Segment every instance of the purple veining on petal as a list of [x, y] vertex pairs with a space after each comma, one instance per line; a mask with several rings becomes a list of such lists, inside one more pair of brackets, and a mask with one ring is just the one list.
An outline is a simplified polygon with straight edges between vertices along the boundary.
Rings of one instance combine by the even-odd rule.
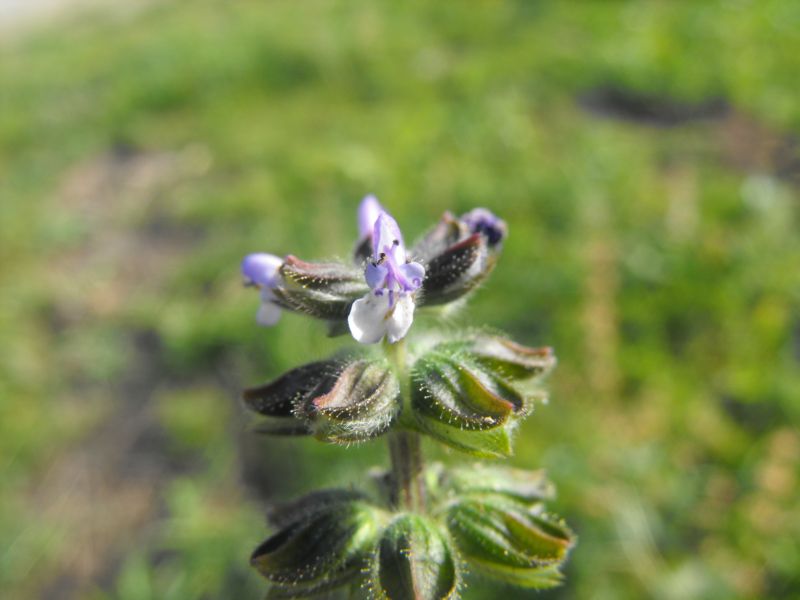
[[401, 272], [404, 278], [408, 283], [410, 287], [416, 289], [420, 287], [425, 274], [425, 268], [419, 263], [415, 262], [411, 262], [400, 266], [398, 270]]
[[503, 240], [507, 234], [507, 226], [505, 222], [490, 211], [484, 208], [475, 208], [462, 216], [461, 219], [468, 227], [472, 233], [480, 233], [486, 236], [489, 246], [494, 246]]
[[384, 254], [387, 258], [391, 258], [398, 263], [404, 263], [406, 258], [405, 248], [399, 226], [393, 217], [383, 210], [379, 215], [374, 225], [373, 236], [374, 258], [375, 262], [379, 262]]
[[368, 262], [365, 268], [365, 280], [376, 296], [382, 295], [384, 290], [388, 291], [389, 308], [394, 307], [397, 299], [408, 293], [419, 289], [424, 278], [425, 270], [421, 264], [413, 262], [406, 262], [406, 252], [401, 232], [397, 223], [387, 212], [381, 211], [374, 224], [372, 237], [374, 251], [372, 260]]
[[389, 274], [389, 269], [385, 266], [372, 263], [367, 263], [365, 270], [365, 278], [368, 286], [373, 289], [383, 287]]
[[370, 194], [365, 197], [361, 202], [358, 209], [358, 216], [359, 238], [362, 239], [373, 234], [374, 226], [376, 221], [381, 213], [385, 211], [374, 195]]
[[[405, 336], [413, 320], [414, 302], [413, 293], [420, 288], [425, 275], [425, 269], [421, 264], [408, 261], [400, 228], [393, 217], [381, 209], [374, 221], [371, 234], [372, 256], [367, 262], [364, 273], [366, 282], [371, 289], [370, 293], [353, 303], [348, 318], [348, 324], [355, 339], [362, 343], [376, 343], [385, 336], [393, 344]], [[363, 201], [359, 211], [359, 226], [363, 232], [364, 222], [370, 218], [370, 206], [380, 206], [374, 198], [368, 197]]]
[[280, 277], [279, 273], [279, 269], [283, 262], [283, 259], [275, 255], [264, 253], [253, 253], [244, 257], [241, 264], [241, 271], [246, 284], [267, 287], [274, 287], [278, 282]]

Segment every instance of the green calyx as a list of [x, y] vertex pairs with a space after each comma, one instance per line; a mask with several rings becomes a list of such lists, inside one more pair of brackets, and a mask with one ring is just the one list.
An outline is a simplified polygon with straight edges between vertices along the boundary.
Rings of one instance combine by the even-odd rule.
[[574, 544], [574, 535], [559, 519], [545, 512], [545, 501], [553, 497], [553, 488], [542, 473], [480, 465], [446, 471], [441, 465], [431, 465], [425, 474], [431, 496], [425, 515], [395, 509], [385, 489], [377, 484], [369, 494], [350, 490], [331, 490], [314, 493], [272, 511], [270, 519], [279, 530], [253, 552], [252, 563], [273, 585], [269, 598], [310, 598], [348, 588], [354, 598], [436, 600], [457, 599], [466, 575], [470, 573], [529, 588], [549, 588], [562, 581], [559, 569]]
[[512, 435], [521, 418], [530, 413], [536, 400], [543, 400], [546, 396], [539, 386], [541, 379], [555, 366], [555, 358], [549, 348], [534, 349], [521, 346], [501, 337], [481, 334], [436, 344], [416, 360], [411, 370], [411, 394], [414, 411], [414, 426], [420, 431], [450, 446], [479, 457], [500, 457], [512, 454]]
[[314, 494], [302, 500], [295, 506], [278, 513], [281, 529], [258, 547], [252, 554], [251, 563], [261, 574], [273, 583], [273, 597], [297, 598], [310, 597], [331, 589], [335, 589], [355, 579], [365, 566], [385, 515], [373, 505], [365, 501], [358, 495], [340, 491]]
[[[406, 369], [398, 371], [384, 358], [331, 359], [307, 364], [292, 370], [272, 382], [244, 391], [244, 399], [248, 408], [268, 418], [261, 427], [263, 432], [275, 434], [309, 434], [328, 442], [346, 444], [371, 439], [397, 426], [418, 431], [452, 447], [479, 457], [509, 456], [512, 452], [512, 436], [520, 420], [530, 413], [536, 401], [546, 397], [540, 386], [542, 378], [555, 366], [555, 358], [549, 348], [527, 348], [499, 336], [478, 334], [458, 339], [439, 342], [416, 354]], [[409, 400], [404, 406], [400, 389], [407, 389]]]
[[405, 513], [396, 517], [384, 531], [377, 546], [373, 561], [370, 585], [373, 597], [382, 600], [413, 598], [422, 600], [451, 599], [456, 597], [458, 585], [458, 571], [454, 554], [445, 535], [436, 522], [423, 516]]

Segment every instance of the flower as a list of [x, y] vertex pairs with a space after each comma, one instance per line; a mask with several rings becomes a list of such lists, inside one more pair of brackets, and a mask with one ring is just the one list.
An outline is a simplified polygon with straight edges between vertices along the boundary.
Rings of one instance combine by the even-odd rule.
[[476, 208], [461, 216], [461, 221], [466, 224], [471, 233], [480, 233], [486, 236], [487, 241], [490, 248], [495, 246], [501, 242], [507, 235], [507, 227], [505, 222], [490, 211], [483, 208]]
[[[384, 210], [380, 210], [372, 226], [372, 255], [365, 266], [364, 277], [371, 291], [362, 298], [354, 302], [349, 313], [348, 322], [353, 337], [362, 344], [378, 343], [385, 335], [393, 344], [405, 336], [412, 322], [415, 305], [414, 294], [421, 286], [425, 276], [425, 269], [421, 264], [408, 259], [398, 223]], [[375, 208], [380, 206], [373, 197], [367, 196], [359, 209], [359, 226], [372, 215]]]
[[359, 205], [357, 216], [359, 236], [356, 244], [353, 250], [353, 262], [360, 267], [364, 265], [371, 257], [373, 253], [373, 237], [374, 225], [381, 212], [385, 212], [385, 210], [374, 195], [371, 194], [364, 197]]
[[362, 239], [368, 237], [372, 237], [375, 223], [382, 212], [386, 212], [382, 205], [378, 201], [374, 195], [371, 194], [364, 197], [361, 202], [358, 209], [358, 216], [359, 238]]
[[256, 319], [261, 326], [271, 326], [277, 323], [281, 315], [281, 307], [275, 302], [276, 298], [273, 290], [279, 286], [281, 282], [280, 268], [284, 260], [277, 256], [265, 253], [254, 253], [245, 256], [240, 267], [245, 281], [245, 285], [258, 287], [260, 289], [261, 305], [258, 311]]

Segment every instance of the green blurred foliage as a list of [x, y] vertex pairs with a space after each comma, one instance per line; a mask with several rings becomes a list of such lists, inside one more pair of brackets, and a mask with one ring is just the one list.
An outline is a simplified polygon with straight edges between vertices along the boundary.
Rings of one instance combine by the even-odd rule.
[[[264, 587], [246, 564], [249, 553], [267, 534], [259, 513], [266, 501], [357, 478], [385, 457], [381, 441], [348, 450], [295, 440], [261, 441], [248, 432], [235, 392], [349, 343], [325, 338], [321, 326], [290, 315], [268, 332], [254, 327], [256, 297], [239, 286], [238, 261], [247, 252], [259, 250], [317, 258], [346, 255], [355, 237], [355, 205], [366, 192], [375, 192], [413, 238], [445, 211], [487, 206], [509, 221], [511, 233], [497, 271], [464, 312], [444, 324], [421, 319], [414, 327], [486, 324], [503, 329], [524, 343], [554, 345], [561, 362], [550, 382], [553, 402], [529, 418], [518, 437], [515, 466], [547, 468], [561, 495], [554, 506], [581, 535], [563, 586], [542, 598], [774, 598], [800, 595], [800, 367], [800, 239], [798, 232], [797, 58], [800, 47], [800, 5], [792, 0], [692, 2], [247, 2], [164, 0], [142, 9], [94, 14], [0, 41], [0, 572], [0, 588], [15, 598], [161, 598], [259, 597]], [[704, 118], [667, 123], [592, 103], [599, 89], [678, 106], [698, 106], [721, 98], [728, 108]], [[497, 589], [472, 581], [465, 598], [497, 598]], [[429, 453], [457, 462], [463, 457], [429, 446]], [[508, 599], [527, 595], [503, 589]]]

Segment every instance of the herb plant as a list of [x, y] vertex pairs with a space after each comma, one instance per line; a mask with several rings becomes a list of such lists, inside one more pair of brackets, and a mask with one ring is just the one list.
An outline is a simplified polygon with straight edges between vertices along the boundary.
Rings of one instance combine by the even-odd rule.
[[421, 449], [422, 434], [479, 459], [510, 456], [514, 431], [522, 418], [546, 397], [540, 383], [556, 363], [550, 348], [529, 348], [485, 330], [464, 331], [456, 335], [428, 331], [409, 336], [416, 309], [447, 311], [458, 305], [487, 278], [494, 267], [507, 233], [507, 224], [486, 209], [477, 208], [459, 217], [448, 213], [408, 251], [397, 223], [372, 195], [363, 199], [358, 212], [360, 237], [354, 249], [352, 264], [306, 262], [290, 255], [250, 254], [242, 262], [244, 281], [260, 290], [259, 324], [274, 325], [285, 309], [327, 321], [331, 335], [350, 333], [361, 345], [351, 353], [299, 366], [272, 381], [242, 393], [247, 407], [264, 418], [260, 430], [277, 435], [312, 435], [324, 442], [348, 445], [386, 434], [392, 462], [387, 472], [370, 473], [363, 490], [341, 489], [317, 491], [269, 513], [276, 532], [252, 552], [251, 564], [272, 583], [268, 598], [308, 598], [350, 593], [350, 597], [433, 600], [459, 598], [467, 571], [526, 588], [549, 588], [561, 582], [560, 567], [574, 543], [574, 535], [559, 518], [545, 510], [545, 502], [553, 497], [553, 488], [541, 471], [529, 472], [488, 463], [452, 468], [440, 464], [424, 465]]

